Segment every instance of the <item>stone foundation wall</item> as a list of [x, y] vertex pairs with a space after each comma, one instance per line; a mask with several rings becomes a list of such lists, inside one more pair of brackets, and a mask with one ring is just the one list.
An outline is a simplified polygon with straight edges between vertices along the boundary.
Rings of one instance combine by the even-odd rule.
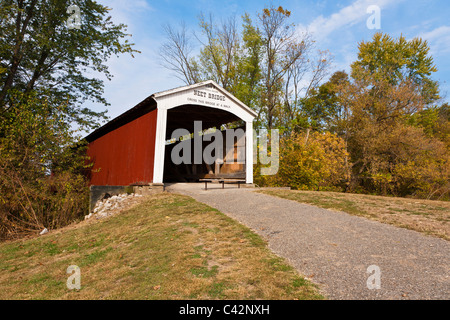
[[128, 194], [133, 193], [140, 195], [148, 195], [163, 192], [165, 189], [164, 184], [154, 184], [143, 186], [90, 186], [90, 212], [92, 212], [97, 202], [106, 198], [126, 193]]

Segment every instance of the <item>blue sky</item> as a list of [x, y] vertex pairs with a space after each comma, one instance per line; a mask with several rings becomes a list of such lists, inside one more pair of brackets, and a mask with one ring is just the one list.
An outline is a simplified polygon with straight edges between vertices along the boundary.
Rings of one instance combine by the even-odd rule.
[[[110, 70], [114, 76], [111, 81], [105, 81], [105, 97], [112, 104], [108, 109], [108, 115], [112, 118], [124, 112], [153, 93], [184, 85], [172, 73], [161, 66], [158, 51], [164, 40], [162, 25], [168, 23], [176, 27], [182, 19], [191, 31], [198, 31], [198, 15], [202, 12], [206, 14], [213, 13], [218, 20], [232, 16], [241, 17], [246, 11], [256, 20], [256, 14], [269, 5], [282, 6], [292, 12], [290, 21], [296, 25], [299, 30], [308, 30], [316, 40], [316, 49], [329, 50], [334, 57], [333, 70], [349, 70], [350, 64], [356, 59], [358, 42], [371, 39], [373, 34], [379, 30], [396, 38], [402, 34], [408, 39], [419, 37], [428, 41], [434, 61], [438, 69], [433, 78], [441, 83], [441, 91], [446, 101], [450, 101], [450, 28], [450, 2], [446, 0], [381, 0], [313, 1], [291, 0], [282, 1], [234, 0], [202, 0], [198, 1], [164, 0], [99, 0], [99, 2], [112, 8], [111, 14], [115, 23], [126, 23], [136, 49], [142, 52], [133, 58], [126, 56], [111, 59], [108, 63]], [[371, 14], [366, 11], [370, 5], [377, 5], [381, 10], [381, 30], [369, 29], [366, 23]], [[101, 105], [89, 105], [93, 109], [99, 111], [106, 109]]]

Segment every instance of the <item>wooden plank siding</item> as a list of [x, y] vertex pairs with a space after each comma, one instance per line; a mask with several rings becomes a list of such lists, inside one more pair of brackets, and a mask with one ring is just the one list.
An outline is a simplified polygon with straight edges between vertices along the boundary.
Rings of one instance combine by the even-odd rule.
[[134, 184], [148, 184], [153, 182], [153, 177], [156, 127], [157, 109], [155, 109], [121, 126], [90, 142], [87, 153], [94, 165], [91, 171], [90, 185], [120, 185], [124, 186]]

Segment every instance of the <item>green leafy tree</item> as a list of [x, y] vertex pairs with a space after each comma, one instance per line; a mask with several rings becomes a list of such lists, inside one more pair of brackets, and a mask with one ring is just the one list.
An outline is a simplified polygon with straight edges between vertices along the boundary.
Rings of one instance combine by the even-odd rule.
[[[348, 146], [353, 165], [353, 176], [358, 185], [367, 191], [385, 194], [404, 195], [411, 194], [429, 197], [441, 197], [448, 194], [448, 154], [440, 141], [431, 135], [438, 116], [431, 106], [439, 97], [438, 83], [432, 79], [432, 74], [437, 70], [429, 53], [429, 48], [426, 42], [418, 38], [408, 41], [402, 36], [395, 39], [377, 32], [371, 42], [360, 42], [358, 58], [352, 65], [352, 82], [346, 88], [342, 94], [350, 109]], [[416, 128], [411, 126], [416, 121]]]
[[[106, 62], [111, 55], [136, 52], [126, 38], [126, 26], [122, 24], [115, 25], [108, 14], [110, 9], [92, 0], [1, 0], [0, 6], [0, 71], [0, 112], [3, 117], [14, 111], [10, 99], [12, 89], [25, 93], [35, 92], [42, 97], [46, 96], [53, 105], [58, 106], [63, 102], [67, 102], [66, 118], [88, 128], [96, 124], [101, 114], [81, 106], [85, 100], [90, 100], [108, 105], [103, 96], [103, 81], [92, 76], [92, 71], [102, 74], [107, 78], [111, 78]], [[70, 5], [76, 5], [80, 10], [80, 21], [79, 28], [68, 29], [67, 20], [75, 13], [68, 10]]]
[[69, 224], [83, 217], [88, 209], [89, 190], [87, 184], [85, 172], [89, 167], [85, 153], [85, 149], [83, 143], [75, 147], [73, 137], [74, 133], [65, 123], [63, 119], [68, 106], [62, 105], [56, 108], [45, 99], [38, 98], [36, 93], [28, 94], [25, 100], [25, 93], [10, 93], [9, 102], [16, 112], [3, 121], [0, 134], [0, 239], [12, 238], [25, 234], [42, 230], [43, 228], [54, 229]]
[[445, 103], [440, 106], [433, 106], [425, 109], [413, 114], [407, 118], [407, 123], [414, 126], [423, 128], [424, 132], [430, 137], [434, 137], [442, 141], [446, 144], [447, 148], [450, 149], [450, 105], [447, 103]]
[[[237, 75], [238, 79], [235, 88], [234, 93], [237, 98], [256, 111], [259, 111], [259, 107], [261, 102], [261, 95], [262, 89], [261, 85], [262, 73], [261, 67], [263, 47], [263, 41], [260, 30], [254, 25], [249, 15], [245, 14], [243, 18], [242, 44], [240, 52], [240, 58], [238, 62], [238, 70]], [[258, 118], [256, 122], [261, 122]]]
[[345, 123], [348, 119], [348, 110], [347, 105], [341, 100], [340, 93], [343, 88], [349, 84], [349, 77], [345, 71], [336, 71], [327, 82], [321, 85], [316, 89], [312, 89], [311, 94], [302, 100], [302, 108], [301, 112], [298, 116], [297, 120], [301, 128], [309, 127], [314, 130], [329, 131], [344, 136], [345, 134]]
[[396, 39], [386, 34], [376, 33], [371, 40], [367, 42], [363, 41], [359, 43], [358, 59], [352, 65], [352, 78], [358, 81], [366, 81], [372, 85], [376, 82], [386, 82], [390, 85], [395, 86], [401, 86], [407, 84], [414, 87], [420, 94], [423, 99], [425, 104], [431, 103], [439, 98], [439, 89], [437, 81], [433, 80], [431, 76], [437, 70], [432, 57], [429, 53], [430, 49], [427, 42], [418, 37], [408, 41], [403, 35]]
[[[126, 38], [126, 25], [115, 25], [108, 13], [110, 9], [92, 0], [2, 0], [0, 4], [0, 207], [0, 238], [10, 238], [26, 232], [34, 232], [43, 228], [57, 228], [81, 218], [87, 211], [88, 192], [86, 173], [88, 160], [77, 133], [97, 126], [104, 113], [95, 112], [82, 106], [86, 99], [107, 104], [103, 96], [103, 81], [92, 74], [111, 79], [106, 62], [113, 55], [136, 52]], [[70, 29], [67, 21], [74, 15], [80, 23]], [[71, 11], [74, 7], [80, 9], [80, 15]], [[72, 130], [73, 123], [78, 129]]]

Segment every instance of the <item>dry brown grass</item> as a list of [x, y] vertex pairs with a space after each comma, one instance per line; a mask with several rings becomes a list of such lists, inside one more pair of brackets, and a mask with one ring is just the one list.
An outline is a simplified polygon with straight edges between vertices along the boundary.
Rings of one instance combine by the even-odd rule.
[[343, 211], [351, 214], [365, 217], [374, 220], [417, 231], [430, 235], [450, 240], [450, 202], [407, 198], [388, 197], [368, 195], [317, 191], [302, 191], [269, 189], [265, 189], [260, 192], [280, 197], [329, 209]]
[[[272, 253], [261, 238], [250, 230], [216, 210], [185, 196], [164, 193], [148, 197], [143, 203], [117, 215], [103, 220], [89, 220], [34, 239], [28, 239], [0, 244], [0, 299], [320, 299], [317, 288], [297, 274], [295, 270], [282, 259]], [[69, 290], [66, 286], [68, 265], [78, 265], [81, 270], [81, 290]]]

